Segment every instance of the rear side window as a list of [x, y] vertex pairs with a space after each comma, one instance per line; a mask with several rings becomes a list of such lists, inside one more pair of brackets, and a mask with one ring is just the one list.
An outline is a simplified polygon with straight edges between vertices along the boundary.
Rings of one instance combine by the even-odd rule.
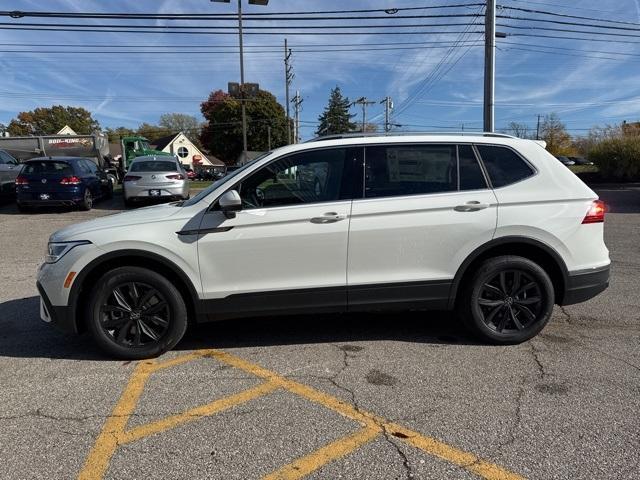
[[483, 145], [476, 145], [488, 173], [492, 184], [494, 188], [498, 188], [518, 182], [531, 176], [536, 172], [517, 154], [512, 150], [506, 147]]
[[365, 198], [375, 198], [424, 194], [457, 191], [457, 172], [456, 145], [435, 145], [426, 145], [375, 146], [366, 148], [365, 193]]
[[487, 187], [481, 168], [470, 145], [430, 144], [402, 145], [371, 147], [366, 148], [365, 198], [373, 198], [414, 195], [483, 189]]
[[177, 166], [175, 162], [167, 161], [140, 161], [138, 162], [134, 162], [131, 166], [131, 172], [170, 172], [177, 171]]
[[70, 164], [63, 162], [46, 161], [40, 162], [35, 162], [31, 161], [31, 162], [26, 163], [21, 174], [34, 175], [73, 175], [74, 173], [73, 169]]

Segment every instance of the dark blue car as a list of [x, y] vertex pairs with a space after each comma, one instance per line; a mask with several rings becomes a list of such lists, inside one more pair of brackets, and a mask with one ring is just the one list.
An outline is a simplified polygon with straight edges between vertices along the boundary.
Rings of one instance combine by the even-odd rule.
[[25, 162], [20, 173], [15, 181], [17, 206], [21, 211], [40, 206], [77, 206], [82, 210], [90, 210], [95, 199], [112, 197], [113, 187], [106, 174], [95, 162], [88, 158], [68, 157], [50, 157], [33, 159]]

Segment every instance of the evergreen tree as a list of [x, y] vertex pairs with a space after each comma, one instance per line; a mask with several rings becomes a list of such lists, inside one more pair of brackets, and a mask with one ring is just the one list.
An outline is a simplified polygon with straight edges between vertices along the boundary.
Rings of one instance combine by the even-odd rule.
[[348, 98], [343, 97], [340, 89], [337, 85], [331, 92], [328, 104], [323, 113], [319, 117], [320, 124], [315, 135], [323, 136], [337, 134], [347, 133], [356, 130], [356, 125], [350, 121], [355, 115], [350, 113], [350, 102]]

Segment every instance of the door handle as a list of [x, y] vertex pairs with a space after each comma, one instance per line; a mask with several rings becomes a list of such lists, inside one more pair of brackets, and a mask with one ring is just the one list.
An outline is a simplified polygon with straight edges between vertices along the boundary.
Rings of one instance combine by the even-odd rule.
[[346, 216], [337, 214], [336, 212], [329, 212], [320, 217], [314, 217], [310, 219], [310, 222], [316, 224], [329, 224], [338, 222], [346, 219]]
[[454, 210], [458, 212], [473, 212], [483, 210], [489, 208], [490, 204], [483, 203], [476, 201], [470, 201], [465, 204], [454, 207]]

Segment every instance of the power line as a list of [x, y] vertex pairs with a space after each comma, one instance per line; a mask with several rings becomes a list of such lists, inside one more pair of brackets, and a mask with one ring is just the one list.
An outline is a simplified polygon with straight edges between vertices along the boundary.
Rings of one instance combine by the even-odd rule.
[[[15, 29], [20, 29], [24, 26], [33, 27], [64, 27], [83, 28], [90, 27], [94, 29], [106, 29], [121, 28], [125, 27], [129, 29], [170, 31], [183, 30], [204, 30], [214, 28], [220, 30], [228, 30], [237, 31], [239, 27], [235, 26], [186, 25], [130, 25], [108, 24], [99, 24], [93, 25], [89, 24], [55, 23], [24, 23], [16, 24], [8, 22], [0, 22], [0, 26], [9, 26]], [[469, 22], [455, 22], [453, 23], [442, 23], [402, 24], [372, 25], [368, 24], [332, 25], [306, 25], [286, 26], [282, 25], [260, 26], [247, 26], [242, 28], [248, 30], [273, 30], [300, 29], [304, 30], [327, 29], [358, 29], [381, 28], [424, 28], [458, 26], [467, 26]], [[468, 15], [475, 17], [477, 15]]]
[[[114, 13], [61, 12], [49, 12], [37, 11], [27, 12], [15, 11], [0, 11], [0, 16], [11, 16], [12, 18], [31, 17], [83, 18], [109, 18], [166, 19], [192, 17], [205, 18], [213, 16], [218, 17], [226, 17], [237, 18], [236, 14], [150, 14]], [[410, 11], [454, 8], [473, 7], [484, 5], [483, 3], [458, 3], [460, 4], [438, 5], [415, 7], [410, 7], [379, 9], [335, 10], [313, 11], [275, 12], [248, 12], [242, 16], [251, 17], [287, 15], [311, 15], [334, 14], [359, 13], [387, 13], [389, 16], [402, 11]]]
[[640, 26], [640, 23], [626, 21], [605, 19], [601, 18], [582, 16], [574, 15], [570, 14], [566, 14], [544, 10], [531, 9], [529, 8], [515, 7], [503, 5], [499, 5], [499, 8], [503, 9], [539, 14], [567, 18], [605, 22], [620, 24]]
[[630, 31], [640, 31], [640, 28], [628, 27], [613, 25], [600, 25], [591, 23], [562, 21], [546, 19], [532, 18], [523, 17], [515, 16], [501, 15], [497, 15], [497, 18], [517, 20], [529, 22], [538, 22], [565, 25], [585, 27], [589, 27], [607, 29]]
[[[238, 32], [228, 31], [178, 31], [172, 30], [160, 31], [116, 29], [104, 30], [97, 30], [94, 28], [71, 28], [47, 27], [43, 28], [33, 27], [14, 27], [0, 26], [0, 30], [33, 31], [70, 32], [103, 33], [125, 33], [148, 34], [159, 34], [198, 35], [236, 35]], [[339, 32], [340, 35], [434, 35], [458, 34], [462, 31], [448, 31], [395, 31], [373, 32], [362, 31], [358, 32]], [[335, 36], [337, 32], [309, 32], [305, 31], [301, 32], [296, 31], [292, 32], [286, 32], [288, 36]], [[274, 32], [267, 31], [255, 32], [244, 32], [244, 35], [282, 35], [282, 28], [280, 31]], [[474, 33], [483, 34], [482, 30]]]
[[496, 25], [503, 28], [509, 28], [523, 30], [538, 30], [551, 31], [573, 33], [577, 33], [595, 35], [600, 35], [620, 37], [640, 38], [640, 35], [626, 34], [621, 33], [607, 32], [589, 31], [569, 29], [557, 28], [550, 27], [528, 26], [520, 25], [500, 24]]

